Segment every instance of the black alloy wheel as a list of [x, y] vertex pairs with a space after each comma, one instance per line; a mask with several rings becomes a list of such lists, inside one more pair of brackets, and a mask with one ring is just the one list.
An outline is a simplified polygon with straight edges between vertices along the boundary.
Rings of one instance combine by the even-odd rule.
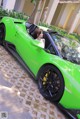
[[5, 38], [5, 28], [4, 24], [0, 24], [0, 44], [3, 45], [3, 42]]
[[42, 95], [42, 96], [51, 101], [53, 101], [58, 102], [61, 98], [63, 94], [64, 90], [64, 80], [62, 74], [60, 72], [55, 66], [51, 65], [47, 65], [43, 67], [42, 67], [40, 71], [39, 70], [38, 79], [38, 85], [40, 92]]

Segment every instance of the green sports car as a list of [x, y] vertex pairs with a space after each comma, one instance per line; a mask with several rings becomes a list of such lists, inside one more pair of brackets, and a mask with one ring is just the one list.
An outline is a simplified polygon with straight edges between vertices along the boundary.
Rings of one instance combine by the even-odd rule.
[[[34, 24], [29, 23], [22, 20], [12, 18], [8, 17], [3, 17], [0, 22], [0, 44], [7, 48], [24, 66], [28, 69], [34, 78], [38, 81], [38, 85], [40, 92], [45, 98], [54, 102], [58, 102], [58, 104], [62, 105], [64, 108], [65, 109], [71, 110], [75, 115], [75, 119], [80, 118], [80, 72], [80, 45], [77, 41], [65, 38], [66, 37], [63, 37], [59, 34], [47, 28], [39, 26], [37, 26]], [[45, 42], [45, 47], [44, 49], [39, 46], [39, 41], [35, 39], [34, 33], [36, 28], [37, 28], [40, 27], [40, 29], [43, 29], [43, 31]]]

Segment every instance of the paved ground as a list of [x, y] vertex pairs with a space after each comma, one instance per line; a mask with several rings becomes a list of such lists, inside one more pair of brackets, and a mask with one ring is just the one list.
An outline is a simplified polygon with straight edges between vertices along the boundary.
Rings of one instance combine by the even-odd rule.
[[[28, 74], [24, 69], [18, 62], [14, 57], [9, 54], [1, 45], [0, 47], [0, 80], [0, 111], [7, 111], [9, 116], [9, 119], [42, 119], [66, 119], [62, 113], [55, 107], [56, 106], [50, 103], [50, 102], [45, 100], [41, 95], [38, 90], [36, 83], [32, 80]], [[23, 116], [24, 114], [24, 118]]]

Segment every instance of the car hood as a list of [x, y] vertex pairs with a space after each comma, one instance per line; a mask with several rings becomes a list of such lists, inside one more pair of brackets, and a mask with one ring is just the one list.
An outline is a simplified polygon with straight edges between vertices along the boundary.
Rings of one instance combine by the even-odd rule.
[[65, 61], [65, 65], [67, 65], [63, 67], [65, 67], [64, 71], [65, 69], [66, 73], [68, 72], [70, 76], [74, 77], [76, 80], [80, 81], [80, 65], [78, 65], [68, 61]]
[[[65, 85], [65, 86], [64, 89], [65, 87], [64, 93], [60, 101], [60, 105], [61, 104], [65, 107], [69, 109], [80, 109], [80, 65], [75, 64], [68, 61], [64, 60], [62, 64], [63, 64], [61, 68], [61, 64], [60, 67], [61, 69], [60, 70], [62, 73], [64, 79]], [[76, 100], [75, 98], [76, 96]]]
[[[59, 69], [63, 74], [64, 76], [64, 74], [69, 75], [73, 77], [75, 77], [76, 81], [78, 79], [80, 79], [80, 65], [76, 64], [61, 58], [58, 56], [54, 56], [54, 54], [50, 60], [52, 60], [52, 63], [59, 68]], [[77, 74], [77, 75], [76, 76], [76, 74]]]

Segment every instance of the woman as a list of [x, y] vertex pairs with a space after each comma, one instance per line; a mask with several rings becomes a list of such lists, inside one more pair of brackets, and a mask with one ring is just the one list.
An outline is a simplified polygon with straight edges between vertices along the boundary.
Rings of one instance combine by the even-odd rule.
[[36, 41], [37, 39], [40, 43], [37, 45], [43, 48], [45, 48], [45, 39], [43, 37], [43, 30], [38, 28], [34, 31], [36, 32], [34, 33], [36, 37]]

